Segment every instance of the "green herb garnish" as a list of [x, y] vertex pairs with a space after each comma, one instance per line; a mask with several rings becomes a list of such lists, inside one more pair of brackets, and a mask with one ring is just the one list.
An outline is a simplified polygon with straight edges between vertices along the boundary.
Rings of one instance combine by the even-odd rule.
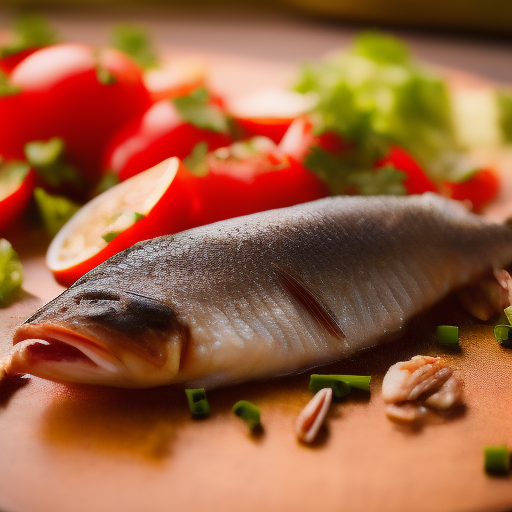
[[6, 305], [14, 296], [19, 289], [20, 291], [23, 280], [23, 271], [21, 262], [18, 255], [11, 245], [6, 239], [0, 238], [0, 306]]
[[195, 145], [191, 152], [183, 161], [183, 163], [187, 169], [191, 171], [195, 175], [199, 177], [207, 176], [209, 169], [206, 159], [208, 152], [208, 145], [205, 141], [201, 141]]
[[507, 348], [512, 348], [512, 325], [496, 325], [494, 328], [494, 334], [495, 338], [502, 347]]
[[193, 417], [205, 417], [209, 415], [210, 411], [209, 405], [206, 396], [204, 387], [199, 389], [186, 389], [185, 392], [187, 397], [188, 403], [191, 413]]
[[510, 467], [510, 455], [506, 446], [489, 446], [484, 448], [484, 467], [486, 472], [492, 474], [508, 474]]
[[261, 417], [260, 408], [250, 402], [245, 400], [238, 401], [233, 407], [232, 411], [246, 423], [251, 431], [253, 431], [256, 429], [261, 428]]
[[436, 330], [436, 340], [438, 344], [443, 345], [447, 345], [454, 346], [459, 344], [459, 329], [457, 326], [439, 325]]
[[370, 386], [371, 376], [339, 375], [330, 375], [312, 374], [310, 377], [309, 390], [314, 393], [316, 393], [324, 388], [331, 388], [335, 397], [340, 398], [350, 393], [352, 387], [368, 391], [370, 390]]
[[34, 196], [42, 219], [43, 225], [48, 235], [54, 237], [64, 224], [80, 209], [80, 205], [62, 196], [50, 195], [41, 188], [36, 188], [34, 192]]
[[10, 42], [6, 45], [0, 48], [0, 59], [28, 49], [39, 48], [54, 44], [59, 41], [55, 31], [50, 27], [42, 16], [34, 15], [24, 15], [18, 17], [14, 22], [14, 28]]
[[158, 61], [157, 54], [150, 42], [147, 34], [144, 30], [132, 25], [119, 25], [114, 28], [113, 47], [128, 55], [144, 69], [154, 68], [158, 66]]
[[171, 100], [183, 120], [203, 129], [207, 129], [216, 132], [221, 132], [228, 133], [230, 125], [227, 118], [219, 107], [210, 103], [210, 98], [206, 89], [202, 88], [197, 88], [188, 95], [175, 98]]
[[45, 183], [53, 187], [57, 187], [66, 184], [71, 184], [77, 187], [83, 186], [85, 182], [83, 178], [74, 167], [66, 162], [66, 147], [64, 141], [57, 136], [46, 141], [33, 141], [25, 144], [24, 149], [25, 155], [28, 161]]

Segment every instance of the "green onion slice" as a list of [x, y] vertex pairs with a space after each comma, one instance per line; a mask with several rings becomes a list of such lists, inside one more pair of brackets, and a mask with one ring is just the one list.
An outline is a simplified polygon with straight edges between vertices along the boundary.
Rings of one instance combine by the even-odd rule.
[[510, 324], [511, 323], [512, 325], [512, 306], [510, 306], [506, 308], [505, 307], [504, 312], [505, 314]]
[[496, 474], [508, 474], [510, 467], [510, 455], [506, 446], [489, 446], [484, 448], [484, 468], [487, 473]]
[[459, 344], [459, 328], [456, 326], [441, 325], [437, 327], [436, 334], [436, 339], [438, 344], [445, 345], [449, 345], [454, 346]]
[[6, 239], [0, 238], [0, 305], [3, 305], [7, 303], [21, 287], [23, 280], [23, 269], [18, 255], [11, 245]]
[[250, 402], [245, 400], [241, 400], [236, 403], [232, 408], [233, 412], [245, 422], [249, 427], [251, 431], [261, 426], [261, 417], [260, 408]]
[[43, 225], [48, 235], [52, 237], [56, 235], [63, 225], [80, 209], [80, 205], [62, 196], [50, 195], [41, 188], [36, 188], [34, 192], [34, 196], [42, 219]]
[[125, 211], [117, 214], [113, 216], [108, 225], [107, 229], [101, 236], [105, 242], [109, 243], [121, 233], [132, 226], [137, 222], [145, 218], [145, 215], [137, 212], [129, 211]]
[[494, 328], [494, 335], [496, 339], [500, 345], [506, 348], [512, 348], [512, 325], [496, 325]]
[[204, 417], [208, 416], [210, 412], [210, 408], [206, 397], [205, 388], [199, 388], [197, 389], [186, 389], [185, 391], [187, 398], [189, 407], [193, 417]]

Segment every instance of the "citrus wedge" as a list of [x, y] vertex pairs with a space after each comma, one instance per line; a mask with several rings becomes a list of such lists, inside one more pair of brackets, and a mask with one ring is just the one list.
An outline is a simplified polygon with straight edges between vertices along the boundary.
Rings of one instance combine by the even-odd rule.
[[58, 282], [65, 286], [69, 286], [87, 272], [113, 255], [140, 241], [158, 236], [177, 232], [188, 228], [194, 203], [192, 182], [196, 179], [177, 158], [173, 157], [111, 188], [95, 198], [80, 209], [61, 229], [51, 243], [46, 256], [46, 262]]

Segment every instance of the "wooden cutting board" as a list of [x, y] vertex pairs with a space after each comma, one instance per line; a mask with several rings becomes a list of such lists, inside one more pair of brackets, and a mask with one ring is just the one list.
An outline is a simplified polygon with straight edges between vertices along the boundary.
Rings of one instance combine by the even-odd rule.
[[[512, 352], [501, 348], [494, 340], [492, 326], [472, 321], [452, 297], [414, 321], [402, 339], [321, 369], [325, 373], [372, 374], [371, 393], [355, 392], [333, 405], [325, 428], [313, 446], [300, 445], [294, 435], [294, 421], [310, 397], [307, 374], [235, 386], [208, 392], [212, 415], [203, 421], [191, 420], [184, 393], [169, 387], [145, 390], [128, 390], [56, 384], [36, 378], [8, 382], [0, 387], [0, 509], [6, 512], [150, 512], [218, 510], [224, 512], [340, 511], [349, 512], [439, 512], [502, 511], [512, 508], [512, 477], [492, 478], [484, 474], [482, 448], [487, 445], [507, 444], [512, 449]], [[418, 354], [442, 355], [461, 371], [465, 388], [465, 406], [449, 417], [432, 417], [420, 428], [398, 426], [386, 418], [380, 392], [382, 377], [390, 365]], [[13, 329], [36, 309], [61, 291], [44, 265], [45, 237], [35, 229], [12, 233], [11, 241], [22, 257], [26, 278], [21, 300], [0, 311], [0, 355], [10, 349]], [[270, 83], [283, 83], [292, 71], [263, 62], [209, 55], [214, 81], [220, 90], [233, 89], [233, 76], [245, 78], [236, 88], [245, 90]], [[231, 411], [232, 404], [245, 398], [261, 406], [264, 432], [255, 438]], [[439, 349], [433, 338], [437, 324], [455, 324], [461, 327], [460, 351]], [[502, 197], [491, 213], [501, 214], [512, 184], [510, 160], [501, 162], [501, 170], [507, 177]]]

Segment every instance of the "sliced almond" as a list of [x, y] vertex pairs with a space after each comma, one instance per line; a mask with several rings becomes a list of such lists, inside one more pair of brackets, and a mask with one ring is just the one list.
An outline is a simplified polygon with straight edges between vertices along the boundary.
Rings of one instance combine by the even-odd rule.
[[324, 421], [329, 409], [332, 399], [332, 388], [324, 388], [319, 391], [316, 394], [305, 407], [300, 414], [296, 423], [296, 433], [300, 440], [306, 443], [310, 443], [314, 441]]

